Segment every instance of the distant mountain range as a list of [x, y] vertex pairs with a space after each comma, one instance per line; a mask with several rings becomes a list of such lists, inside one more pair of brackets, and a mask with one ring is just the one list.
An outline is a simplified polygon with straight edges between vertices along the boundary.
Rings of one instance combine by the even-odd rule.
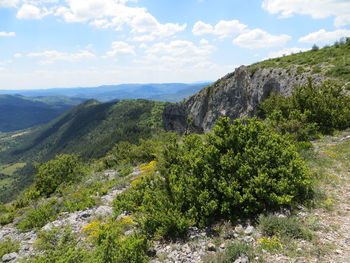
[[210, 82], [205, 82], [201, 83], [195, 83], [191, 84], [179, 83], [149, 84], [132, 84], [110, 85], [106, 85], [97, 87], [85, 88], [87, 87], [69, 88], [41, 89], [42, 90], [0, 90], [0, 94], [9, 94], [13, 95], [18, 94], [29, 97], [48, 96], [63, 96], [76, 97], [84, 99], [94, 99], [103, 102], [126, 99], [145, 99], [172, 102], [177, 102], [201, 90], [202, 88], [211, 84]]

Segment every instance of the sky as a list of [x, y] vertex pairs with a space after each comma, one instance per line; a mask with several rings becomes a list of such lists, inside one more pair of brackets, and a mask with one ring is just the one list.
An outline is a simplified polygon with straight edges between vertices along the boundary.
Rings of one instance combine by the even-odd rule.
[[39, 89], [65, 87], [86, 87], [113, 84], [130, 83], [156, 83], [213, 81], [232, 71], [237, 67], [270, 58], [308, 50], [315, 44], [321, 47], [333, 43], [341, 38], [350, 36], [350, 0], [109, 0], [0, 0], [0, 89]]

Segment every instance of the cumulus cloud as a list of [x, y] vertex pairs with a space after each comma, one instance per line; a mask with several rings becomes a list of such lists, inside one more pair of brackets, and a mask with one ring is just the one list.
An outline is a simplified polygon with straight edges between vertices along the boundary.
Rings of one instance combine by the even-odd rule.
[[260, 29], [253, 29], [242, 34], [233, 40], [233, 43], [243, 48], [254, 49], [263, 48], [267, 48], [279, 46], [282, 46], [291, 39], [291, 36], [285, 34], [279, 35], [273, 35], [266, 32]]
[[321, 30], [309, 34], [300, 38], [298, 42], [309, 43], [331, 43], [336, 41], [344, 37], [350, 37], [350, 30], [342, 29], [337, 30], [328, 32], [326, 30], [322, 29]]
[[12, 37], [16, 36], [16, 33], [14, 32], [0, 32], [0, 37]]
[[247, 27], [246, 25], [242, 24], [237, 20], [232, 20], [228, 21], [224, 20], [220, 20], [214, 27], [210, 24], [206, 24], [205, 22], [201, 21], [196, 22], [192, 30], [193, 34], [198, 36], [206, 34], [213, 34], [218, 36], [221, 38], [231, 37], [232, 36], [243, 32]]
[[[89, 59], [96, 58], [95, 54], [87, 50], [81, 50], [75, 53], [70, 53], [62, 52], [55, 50], [46, 50], [48, 51], [39, 52], [35, 52], [29, 53], [25, 55], [26, 57], [39, 58], [40, 58], [39, 64], [50, 64], [54, 63], [58, 61], [63, 61], [74, 62], [79, 61], [85, 59]], [[18, 56], [16, 57], [21, 57], [22, 55]]]
[[139, 34], [146, 34], [151, 35], [147, 38], [166, 37], [172, 36], [177, 33], [185, 30], [188, 24], [168, 23], [161, 23], [145, 8], [132, 6], [134, 7], [127, 6], [127, 2], [137, 2], [137, 0], [60, 0], [0, 0], [0, 7], [17, 7], [17, 19], [40, 19], [48, 15], [53, 15], [62, 18], [65, 22], [74, 23], [85, 23], [103, 29], [112, 28], [116, 30], [122, 30], [126, 27], [130, 28], [132, 33], [136, 36]]
[[107, 56], [115, 56], [119, 54], [130, 55], [136, 55], [136, 53], [134, 48], [135, 47], [125, 42], [120, 41], [116, 41], [112, 43], [112, 50], [107, 52]]
[[304, 52], [310, 50], [310, 48], [302, 48], [294, 47], [292, 48], [286, 48], [281, 50], [273, 51], [268, 53], [268, 58], [275, 58], [285, 56], [292, 54], [298, 53], [300, 52]]
[[313, 18], [318, 19], [330, 17], [332, 16], [335, 17], [334, 22], [335, 26], [339, 27], [344, 26], [350, 24], [350, 1], [346, 0], [310, 0], [306, 1], [302, 0], [264, 0], [262, 7], [270, 13], [273, 14], [280, 14], [280, 18], [285, 18], [290, 17], [296, 14], [309, 15]]
[[129, 0], [67, 0], [67, 5], [56, 7], [54, 14], [57, 16], [62, 17], [67, 22], [88, 22], [92, 25], [102, 29], [113, 28], [116, 30], [121, 30], [126, 26], [130, 27], [132, 33], [139, 34], [139, 33], [143, 34], [147, 33], [154, 37], [168, 37], [184, 30], [187, 26], [186, 24], [168, 23], [163, 24], [158, 22], [158, 20], [144, 8], [136, 7], [131, 7], [124, 5]]

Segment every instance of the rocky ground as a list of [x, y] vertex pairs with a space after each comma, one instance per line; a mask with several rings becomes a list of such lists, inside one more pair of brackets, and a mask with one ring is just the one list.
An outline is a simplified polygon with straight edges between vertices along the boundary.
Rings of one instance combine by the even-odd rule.
[[[216, 258], [225, 252], [231, 243], [235, 240], [241, 240], [250, 244], [257, 252], [254, 257], [249, 260], [247, 256], [243, 254], [233, 263], [264, 262], [314, 262], [345, 263], [350, 262], [350, 132], [333, 137], [326, 137], [314, 143], [316, 158], [310, 159], [309, 164], [315, 172], [322, 175], [320, 187], [326, 196], [314, 208], [300, 208], [297, 215], [301, 220], [309, 225], [314, 237], [310, 240], [293, 240], [293, 244], [281, 245], [281, 250], [273, 253], [259, 248], [259, 240], [263, 237], [259, 228], [247, 222], [235, 225], [225, 222], [220, 222], [210, 228], [204, 229], [190, 228], [187, 239], [168, 242], [155, 242], [150, 252], [151, 263], [176, 263], [217, 262]], [[48, 229], [70, 225], [74, 232], [81, 233], [82, 227], [87, 225], [95, 218], [111, 216], [113, 212], [111, 204], [115, 196], [125, 191], [127, 187], [122, 188], [114, 187], [107, 194], [101, 197], [101, 201], [98, 206], [82, 211], [71, 213], [61, 213], [56, 220], [45, 225], [42, 229]], [[0, 228], [0, 240], [10, 239], [19, 241], [20, 249], [18, 253], [9, 253], [2, 257], [2, 262], [18, 262], [23, 258], [39, 252], [32, 247], [37, 237], [36, 230], [22, 233], [15, 228], [13, 223]], [[105, 171], [104, 175], [112, 179], [119, 175], [114, 171]], [[141, 172], [135, 169], [130, 178], [135, 179]], [[286, 214], [278, 214], [283, 218]]]

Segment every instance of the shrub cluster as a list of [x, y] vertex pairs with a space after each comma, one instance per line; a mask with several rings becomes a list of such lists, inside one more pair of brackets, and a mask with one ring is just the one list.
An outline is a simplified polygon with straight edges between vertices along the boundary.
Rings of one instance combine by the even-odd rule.
[[38, 191], [40, 195], [48, 196], [56, 191], [58, 187], [63, 184], [67, 184], [79, 181], [84, 174], [84, 167], [77, 155], [60, 154], [62, 155], [57, 155], [55, 159], [49, 161], [38, 166], [38, 170], [35, 177], [34, 187], [36, 191]]
[[341, 130], [350, 126], [350, 97], [345, 94], [343, 88], [338, 84], [330, 82], [326, 82], [319, 86], [314, 86], [310, 79], [308, 85], [298, 86], [288, 98], [281, 95], [273, 95], [260, 104], [260, 115], [268, 119], [272, 127], [276, 127], [278, 131], [284, 134], [291, 134], [296, 140], [305, 141], [315, 138], [318, 133], [329, 134], [336, 130]]

